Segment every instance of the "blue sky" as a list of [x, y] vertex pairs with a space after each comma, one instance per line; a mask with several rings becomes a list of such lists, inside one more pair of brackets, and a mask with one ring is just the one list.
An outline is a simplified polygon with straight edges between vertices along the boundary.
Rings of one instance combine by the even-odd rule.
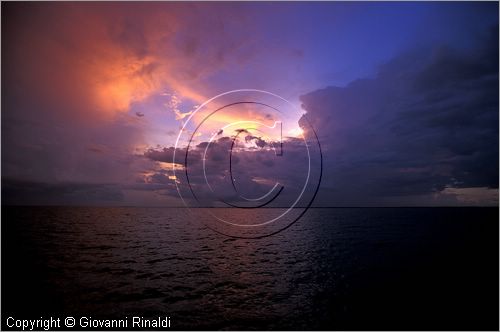
[[[498, 58], [498, 2], [254, 2], [122, 3], [2, 3], [3, 54], [2, 175], [10, 204], [178, 205], [179, 201], [171, 175], [161, 153], [173, 147], [179, 130], [197, 106], [213, 96], [234, 89], [249, 88], [266, 90], [286, 98], [310, 118], [324, 147], [327, 170], [318, 201], [322, 205], [496, 205], [498, 200], [498, 126], [490, 126], [498, 121], [498, 64], [491, 60]], [[301, 113], [289, 113], [288, 118], [294, 133], [298, 130]], [[249, 189], [264, 186], [264, 172], [257, 182], [249, 179]], [[358, 149], [352, 142], [370, 141]]]

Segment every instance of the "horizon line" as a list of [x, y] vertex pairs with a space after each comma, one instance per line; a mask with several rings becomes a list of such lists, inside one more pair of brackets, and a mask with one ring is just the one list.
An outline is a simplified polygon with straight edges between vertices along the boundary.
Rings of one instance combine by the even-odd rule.
[[[1, 207], [54, 207], [77, 208], [163, 208], [186, 209], [195, 209], [222, 208], [235, 209], [232, 207], [213, 207], [209, 206], [199, 207], [173, 206], [157, 206], [123, 205], [69, 205], [47, 204], [1, 204]], [[412, 205], [404, 206], [366, 206], [360, 205], [358, 206], [354, 205], [352, 206], [312, 206], [307, 209], [328, 208], [499, 208], [499, 205], [448, 205], [430, 206], [420, 205], [410, 206]], [[284, 209], [290, 207], [261, 207], [258, 209]], [[294, 209], [303, 209], [308, 207], [294, 207]]]

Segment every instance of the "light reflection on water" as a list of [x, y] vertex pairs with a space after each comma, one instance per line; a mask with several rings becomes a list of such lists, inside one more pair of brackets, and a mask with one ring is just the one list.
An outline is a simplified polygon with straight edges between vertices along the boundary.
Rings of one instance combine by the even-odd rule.
[[[352, 325], [358, 315], [368, 309], [362, 303], [372, 303], [376, 289], [403, 269], [422, 264], [422, 254], [441, 249], [438, 243], [443, 242], [461, 248], [455, 237], [467, 231], [465, 215], [477, 215], [478, 210], [428, 209], [312, 209], [296, 224], [289, 229], [274, 236], [256, 240], [228, 238], [206, 229], [199, 220], [193, 220], [185, 209], [163, 208], [48, 208], [10, 208], [7, 221], [12, 222], [4, 233], [13, 235], [2, 241], [5, 248], [24, 248], [19, 253], [26, 266], [7, 259], [7, 267], [16, 266], [9, 270], [26, 269], [36, 281], [16, 278], [14, 272], [3, 273], [11, 283], [26, 283], [25, 292], [43, 299], [43, 295], [49, 294], [53, 302], [42, 303], [45, 309], [76, 316], [83, 314], [107, 318], [139, 315], [145, 317], [169, 315], [174, 329], [318, 329], [351, 326], [355, 328], [364, 325]], [[233, 210], [237, 218], [249, 218], [249, 210]], [[385, 295], [399, 298], [398, 289], [388, 288]], [[447, 231], [452, 223], [454, 232]], [[13, 304], [12, 310], [20, 309]]]

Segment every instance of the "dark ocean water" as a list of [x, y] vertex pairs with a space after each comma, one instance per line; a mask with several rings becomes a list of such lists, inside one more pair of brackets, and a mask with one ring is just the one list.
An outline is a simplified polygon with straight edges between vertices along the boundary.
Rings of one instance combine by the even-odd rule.
[[[233, 239], [214, 233], [189, 217], [184, 209], [149, 208], [2, 207], [2, 326], [5, 330], [5, 317], [37, 318], [41, 316], [111, 318], [170, 316], [172, 329], [308, 329], [337, 329], [498, 330], [499, 231], [498, 208], [332, 208], [310, 209], [300, 221], [279, 235], [257, 240]], [[245, 218], [245, 211], [239, 210], [241, 218]]]

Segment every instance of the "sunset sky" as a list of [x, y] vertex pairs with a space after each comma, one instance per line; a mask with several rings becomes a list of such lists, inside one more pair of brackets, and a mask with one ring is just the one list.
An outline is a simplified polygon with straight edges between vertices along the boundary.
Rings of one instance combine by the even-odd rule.
[[[219, 94], [236, 89], [263, 89], [285, 98], [300, 112], [286, 113], [285, 145], [293, 149], [293, 143], [305, 130], [300, 123], [303, 112], [318, 134], [324, 157], [324, 174], [315, 206], [401, 206], [498, 205], [498, 3], [494, 2], [317, 2], [223, 2], [147, 3], [125, 2], [93, 3], [3, 2], [2, 11], [2, 203], [7, 204], [177, 206], [181, 205], [172, 174], [171, 156], [179, 131], [198, 105]], [[274, 183], [265, 180], [276, 166], [265, 151], [260, 151], [260, 166], [242, 156], [239, 168], [253, 174], [246, 187], [256, 192]], [[202, 144], [225, 122], [238, 120], [237, 112], [220, 119], [197, 142]], [[294, 173], [282, 172], [284, 182], [295, 183]], [[194, 125], [202, 120], [193, 117]]]

